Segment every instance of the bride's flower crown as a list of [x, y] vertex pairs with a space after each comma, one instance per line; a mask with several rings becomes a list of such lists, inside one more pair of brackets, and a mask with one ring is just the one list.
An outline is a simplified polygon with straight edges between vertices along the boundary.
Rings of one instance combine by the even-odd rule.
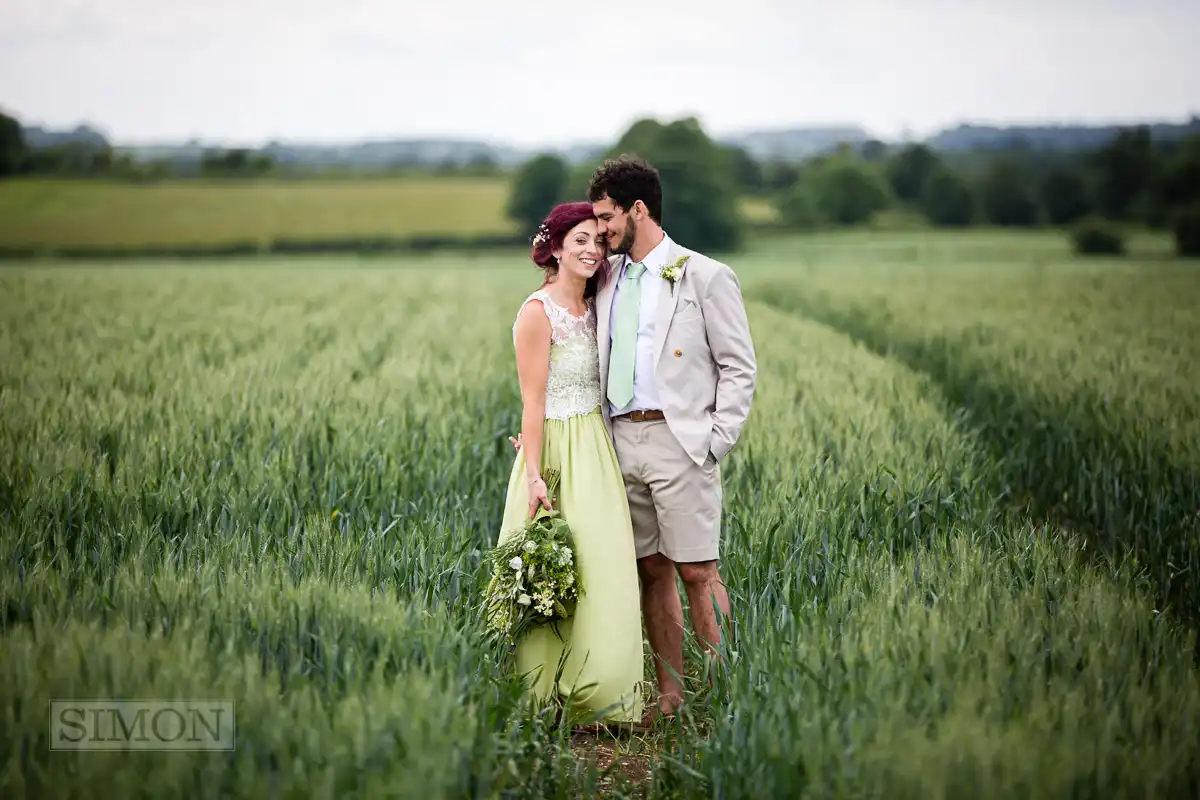
[[550, 232], [548, 227], [544, 222], [539, 225], [539, 229], [532, 239], [532, 243], [535, 247], [546, 241], [550, 238]]

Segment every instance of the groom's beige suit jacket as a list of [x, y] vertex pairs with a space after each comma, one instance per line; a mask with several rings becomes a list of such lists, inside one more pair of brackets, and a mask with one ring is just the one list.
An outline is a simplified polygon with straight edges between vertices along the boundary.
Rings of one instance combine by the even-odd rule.
[[[682, 278], [674, 285], [664, 281], [657, 303], [653, 352], [655, 385], [669, 429], [697, 465], [704, 465], [710, 453], [719, 463], [737, 442], [748, 417], [756, 383], [756, 359], [738, 279], [729, 266], [672, 242], [666, 263], [673, 264], [682, 256], [688, 256]], [[597, 297], [597, 333], [604, 422], [612, 436], [612, 421], [606, 396], [611, 346], [610, 321], [615, 286], [621, 277], [624, 254], [609, 257], [609, 278]]]

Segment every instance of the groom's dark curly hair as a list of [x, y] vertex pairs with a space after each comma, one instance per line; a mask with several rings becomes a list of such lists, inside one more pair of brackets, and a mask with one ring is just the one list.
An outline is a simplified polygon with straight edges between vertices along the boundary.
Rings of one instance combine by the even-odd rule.
[[641, 200], [656, 223], [661, 224], [662, 188], [659, 172], [644, 159], [634, 155], [623, 154], [616, 159], [609, 159], [596, 169], [589, 184], [588, 195], [589, 201], [596, 202], [607, 195], [621, 209], [628, 211], [637, 200]]

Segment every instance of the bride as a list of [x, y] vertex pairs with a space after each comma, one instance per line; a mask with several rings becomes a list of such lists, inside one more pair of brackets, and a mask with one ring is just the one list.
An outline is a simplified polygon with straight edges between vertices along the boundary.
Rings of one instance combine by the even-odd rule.
[[529, 678], [536, 699], [569, 698], [573, 711], [609, 723], [638, 723], [642, 715], [643, 644], [638, 580], [630, 513], [620, 468], [603, 420], [596, 331], [595, 297], [608, 272], [605, 249], [590, 202], [557, 205], [541, 224], [531, 258], [545, 273], [545, 283], [522, 303], [512, 330], [522, 402], [521, 441], [508, 484], [500, 543], [532, 517], [540, 505], [551, 508], [542, 471], [558, 470], [557, 509], [575, 535], [577, 565], [585, 590], [571, 618], [559, 623], [556, 634], [549, 626], [537, 626], [517, 644], [517, 669]]

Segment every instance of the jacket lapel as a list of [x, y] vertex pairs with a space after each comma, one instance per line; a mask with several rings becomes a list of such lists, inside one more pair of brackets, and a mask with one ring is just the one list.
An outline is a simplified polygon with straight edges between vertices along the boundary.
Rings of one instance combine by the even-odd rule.
[[[664, 346], [670, 322], [677, 304], [680, 288], [679, 284], [673, 285], [665, 279], [663, 284], [660, 288], [654, 323], [655, 338], [653, 352], [653, 362], [656, 369]], [[672, 264], [679, 258], [681, 254], [677, 245], [673, 241], [668, 252], [667, 265]]]

